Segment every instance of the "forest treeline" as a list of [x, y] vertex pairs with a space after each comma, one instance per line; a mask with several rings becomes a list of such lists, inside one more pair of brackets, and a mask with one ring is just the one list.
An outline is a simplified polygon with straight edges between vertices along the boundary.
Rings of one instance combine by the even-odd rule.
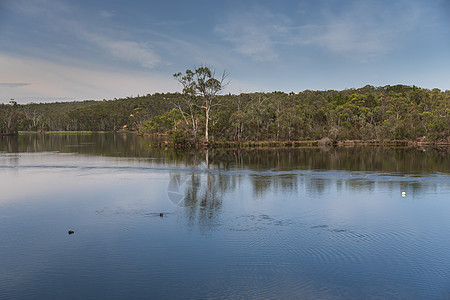
[[[411, 86], [400, 85], [379, 87], [367, 86], [358, 89], [315, 91], [308, 90], [298, 93], [285, 93], [281, 92], [232, 94], [217, 96], [216, 105], [211, 110], [209, 122], [210, 137], [212, 141], [276, 141], [317, 140], [325, 138], [332, 140], [419, 140], [434, 142], [450, 142], [450, 91], [432, 90]], [[175, 142], [185, 143], [202, 141], [205, 121], [201, 97], [186, 101], [185, 95], [178, 93], [157, 94], [140, 97], [100, 101], [66, 102], [21, 105], [14, 102], [7, 104], [0, 104], [0, 134], [13, 134], [19, 131], [108, 131], [131, 130], [137, 131], [141, 134], [169, 134]]]

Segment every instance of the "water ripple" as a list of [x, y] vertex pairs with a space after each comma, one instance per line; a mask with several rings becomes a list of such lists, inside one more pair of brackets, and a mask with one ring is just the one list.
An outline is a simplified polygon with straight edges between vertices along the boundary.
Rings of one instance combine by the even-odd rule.
[[239, 175], [262, 176], [268, 176], [268, 178], [275, 176], [283, 177], [286, 176], [306, 176], [312, 180], [319, 179], [324, 179], [372, 181], [398, 181], [411, 182], [427, 180], [427, 181], [448, 183], [450, 178], [450, 174], [443, 173], [419, 174], [414, 175], [390, 173], [370, 172], [356, 172], [362, 174], [355, 174], [355, 172], [341, 171], [300, 170], [282, 171], [276, 171], [272, 170], [266, 171], [242, 170], [233, 170], [207, 169], [204, 167], [180, 168], [179, 166], [169, 167], [141, 166], [119, 165], [91, 165], [45, 164], [30, 165], [24, 164], [22, 165], [19, 164], [15, 165], [0, 165], [0, 169], [62, 169], [95, 170], [118, 171], [147, 171], [177, 173], [208, 173], [214, 175]]

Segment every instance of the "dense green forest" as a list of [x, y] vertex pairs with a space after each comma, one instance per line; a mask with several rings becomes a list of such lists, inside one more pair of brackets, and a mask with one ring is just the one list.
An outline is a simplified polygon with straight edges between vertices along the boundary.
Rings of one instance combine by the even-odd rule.
[[[450, 142], [450, 91], [432, 90], [403, 85], [376, 87], [368, 85], [359, 89], [316, 91], [307, 90], [299, 93], [274, 92], [270, 93], [252, 93], [236, 95], [218, 95], [209, 115], [209, 135], [211, 141], [277, 141], [317, 140], [325, 138], [332, 140], [417, 140], [433, 142]], [[157, 93], [140, 97], [100, 101], [66, 102], [19, 105], [13, 102], [9, 104], [0, 104], [0, 134], [13, 134], [19, 131], [108, 131], [131, 130], [144, 134], [169, 134], [176, 142], [201, 142], [203, 138], [205, 119], [201, 97], [195, 97], [186, 102], [185, 94], [175, 93], [161, 94]]]

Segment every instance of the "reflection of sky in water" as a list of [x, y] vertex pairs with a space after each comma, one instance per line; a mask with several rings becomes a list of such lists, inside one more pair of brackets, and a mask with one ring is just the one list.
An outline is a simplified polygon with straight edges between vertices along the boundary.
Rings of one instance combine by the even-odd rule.
[[[93, 156], [70, 153], [47, 152], [39, 153], [0, 154], [0, 224], [1, 256], [0, 298], [134, 298], [146, 295], [156, 298], [272, 297], [359, 298], [367, 295], [384, 298], [444, 298], [448, 295], [450, 228], [448, 221], [450, 177], [447, 173], [405, 173], [357, 171], [294, 169], [284, 170], [247, 168], [243, 165], [226, 169], [185, 164], [181, 162], [160, 159]], [[169, 199], [169, 183], [175, 175], [185, 179], [178, 192], [189, 205], [181, 208]], [[76, 232], [70, 236], [66, 233], [70, 228]]]

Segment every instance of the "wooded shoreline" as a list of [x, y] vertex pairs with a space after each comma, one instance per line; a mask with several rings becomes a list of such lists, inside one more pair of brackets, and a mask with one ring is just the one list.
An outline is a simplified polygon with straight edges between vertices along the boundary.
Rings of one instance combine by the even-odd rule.
[[[131, 131], [143, 135], [166, 135], [168, 142], [180, 147], [201, 147], [206, 143], [210, 147], [264, 147], [272, 145], [280, 146], [317, 145], [328, 144], [334, 146], [358, 144], [363, 145], [448, 145], [450, 141], [450, 91], [432, 90], [403, 85], [376, 87], [368, 85], [358, 89], [315, 91], [306, 90], [298, 93], [288, 93], [280, 92], [218, 95], [207, 117], [204, 114], [203, 101], [201, 97], [176, 93], [156, 94], [123, 99], [92, 101], [19, 104], [13, 101], [8, 104], [0, 104], [0, 135], [13, 135], [21, 131], [54, 132], [116, 132]], [[209, 123], [208, 140], [205, 129]]]

